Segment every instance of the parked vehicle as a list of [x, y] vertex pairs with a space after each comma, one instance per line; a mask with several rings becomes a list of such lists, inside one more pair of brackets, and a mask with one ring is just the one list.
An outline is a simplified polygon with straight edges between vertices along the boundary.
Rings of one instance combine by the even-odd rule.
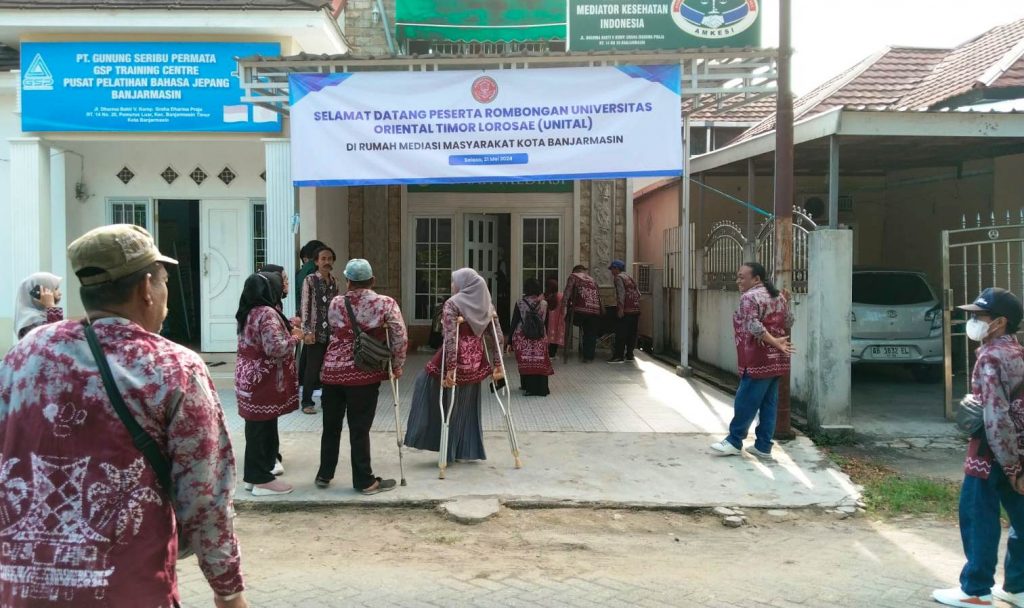
[[943, 321], [940, 300], [923, 273], [906, 270], [872, 269], [858, 269], [853, 272], [852, 292], [853, 298], [851, 331], [852, 363], [871, 363], [907, 365], [917, 381], [924, 382], [937, 382], [943, 377]]

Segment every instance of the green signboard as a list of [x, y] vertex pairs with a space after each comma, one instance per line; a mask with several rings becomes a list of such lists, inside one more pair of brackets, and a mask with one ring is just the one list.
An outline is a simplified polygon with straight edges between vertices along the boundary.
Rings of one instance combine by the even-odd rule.
[[570, 51], [642, 50], [671, 50], [706, 47], [760, 47], [761, 0], [568, 0], [568, 22], [567, 43]]
[[574, 182], [570, 180], [562, 180], [558, 181], [492, 182], [415, 185], [408, 185], [408, 192], [461, 192], [484, 193], [527, 193], [531, 192], [538, 193], [558, 193], [573, 192]]

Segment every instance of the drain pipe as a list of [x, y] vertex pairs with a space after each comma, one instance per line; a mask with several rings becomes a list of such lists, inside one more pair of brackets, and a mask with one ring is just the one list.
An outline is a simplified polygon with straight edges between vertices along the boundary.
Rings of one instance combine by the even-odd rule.
[[376, 8], [380, 15], [382, 28], [383, 27], [390, 53], [394, 56], [399, 54], [393, 33], [390, 28], [389, 22], [387, 16], [382, 0], [375, 0]]

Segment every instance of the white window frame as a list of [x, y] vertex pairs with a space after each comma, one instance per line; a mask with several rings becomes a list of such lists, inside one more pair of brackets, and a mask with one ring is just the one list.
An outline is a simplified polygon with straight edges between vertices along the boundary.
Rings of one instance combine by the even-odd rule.
[[452, 271], [459, 268], [461, 254], [455, 250], [457, 235], [462, 232], [458, 227], [456, 214], [448, 213], [431, 213], [427, 212], [408, 215], [408, 242], [410, 246], [406, 248], [406, 257], [404, 267], [411, 270], [406, 273], [406, 282], [403, 290], [404, 298], [403, 310], [408, 311], [405, 316], [410, 324], [430, 324], [433, 320], [416, 317], [416, 298], [417, 294], [416, 285], [416, 247], [418, 243], [416, 235], [417, 221], [422, 219], [445, 220], [450, 221], [450, 239]]
[[105, 220], [107, 225], [114, 224], [114, 206], [120, 204], [145, 205], [146, 221], [146, 225], [141, 226], [154, 235], [153, 227], [155, 223], [153, 199], [144, 197], [108, 197], [105, 201]]
[[[525, 233], [523, 224], [528, 220], [558, 220], [558, 243], [553, 243], [545, 239], [533, 242], [544, 246], [554, 244], [558, 245], [558, 250], [556, 258], [556, 267], [542, 266], [536, 266], [532, 268], [546, 271], [554, 270], [560, 287], [563, 283], [563, 270], [565, 266], [566, 219], [563, 213], [540, 213], [534, 214], [524, 213], [513, 215], [513, 218], [518, 217], [519, 229], [518, 250], [515, 254], [519, 260], [518, 269], [518, 276], [513, 278], [519, 281], [518, 285], [513, 281], [512, 292], [516, 293], [517, 287], [521, 288], [526, 269], [523, 249], [526, 244], [524, 239]], [[542, 287], [544, 286], [547, 276], [542, 276], [540, 280]]]
[[264, 264], [266, 264], [267, 247], [266, 245], [268, 239], [266, 217], [266, 198], [250, 198], [251, 207], [250, 218], [252, 239], [251, 248], [253, 265], [252, 272], [254, 273], [258, 270], [257, 257], [257, 242], [256, 221], [256, 213], [257, 207], [263, 206], [263, 217], [264, 221], [262, 242], [263, 240]]

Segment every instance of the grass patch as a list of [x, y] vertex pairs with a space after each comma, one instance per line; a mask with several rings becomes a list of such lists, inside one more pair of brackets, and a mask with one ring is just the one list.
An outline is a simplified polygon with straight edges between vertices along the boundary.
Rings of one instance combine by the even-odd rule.
[[960, 484], [920, 477], [902, 475], [892, 469], [860, 458], [829, 453], [830, 458], [858, 484], [864, 487], [864, 500], [869, 511], [877, 515], [890, 517], [906, 515], [919, 516], [931, 516], [949, 519], [957, 518]]

